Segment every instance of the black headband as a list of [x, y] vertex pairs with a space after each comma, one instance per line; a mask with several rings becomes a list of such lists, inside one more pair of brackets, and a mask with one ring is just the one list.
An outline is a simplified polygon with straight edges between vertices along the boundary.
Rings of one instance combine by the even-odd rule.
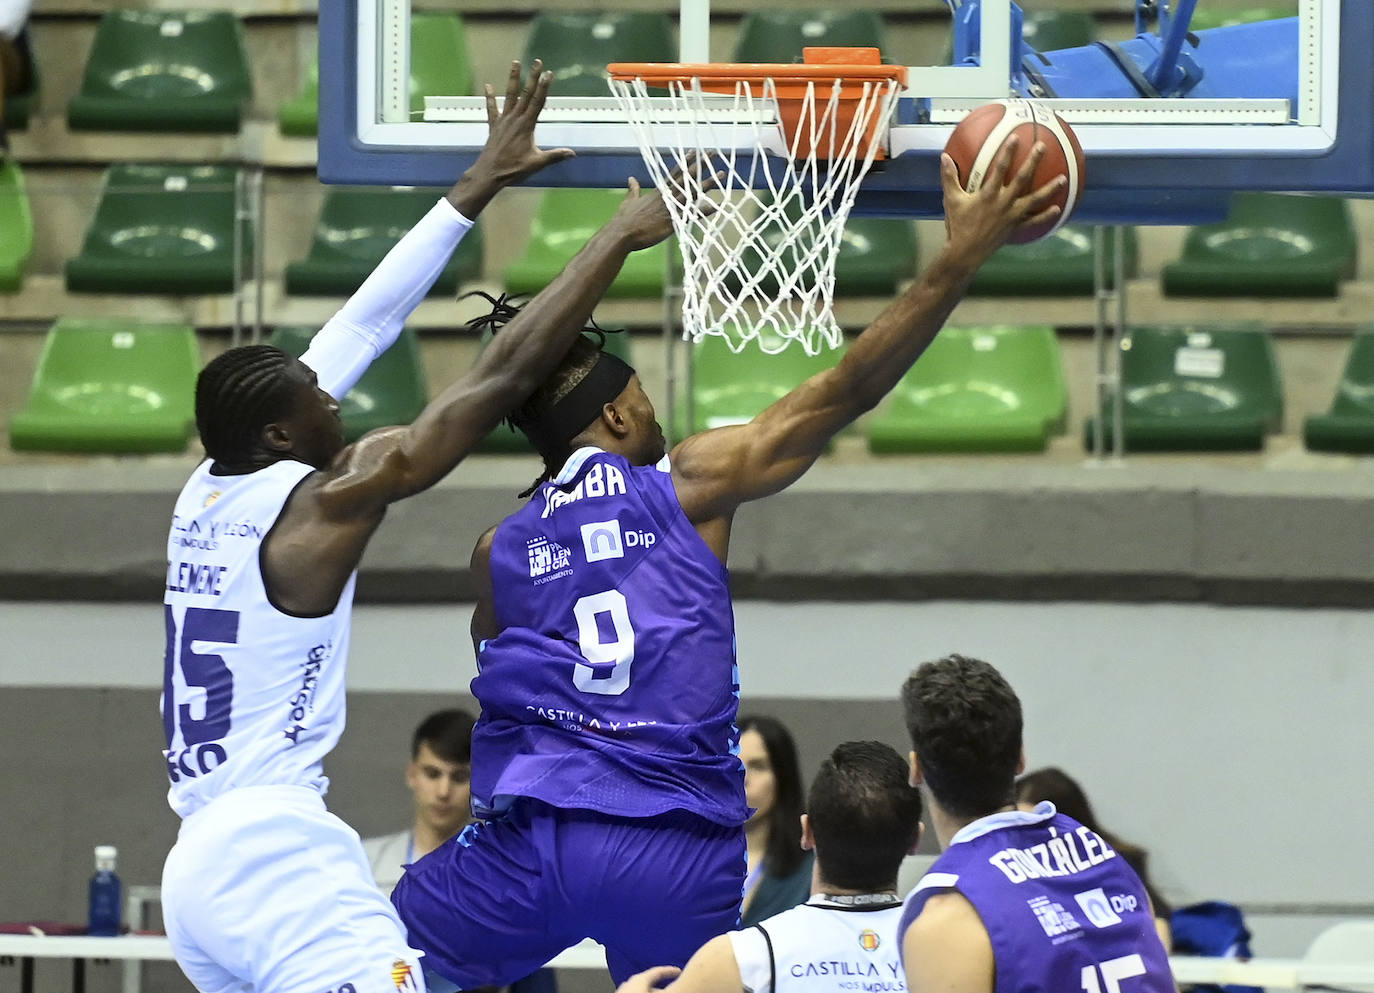
[[636, 370], [615, 356], [602, 352], [593, 366], [569, 392], [561, 398], [537, 421], [525, 426], [523, 431], [541, 455], [558, 452], [574, 437], [600, 416], [604, 405], [614, 400], [624, 389]]

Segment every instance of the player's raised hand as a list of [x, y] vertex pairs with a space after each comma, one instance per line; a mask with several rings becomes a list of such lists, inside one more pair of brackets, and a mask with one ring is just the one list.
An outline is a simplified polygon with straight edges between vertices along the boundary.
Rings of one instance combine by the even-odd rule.
[[[672, 215], [667, 197], [682, 205], [689, 198], [716, 188], [723, 177], [723, 173], [702, 177], [697, 154], [689, 154], [684, 164], [672, 173], [665, 188], [654, 193], [644, 193], [637, 180], [632, 177], [627, 181], [628, 193], [611, 223], [618, 226], [636, 251], [663, 242], [673, 232]], [[715, 207], [703, 199], [694, 209], [709, 214]]]
[[512, 62], [503, 105], [498, 108], [494, 90], [490, 84], [484, 85], [489, 131], [488, 139], [473, 169], [487, 171], [491, 178], [503, 185], [518, 182], [551, 164], [573, 157], [575, 153], [569, 147], [541, 151], [534, 142], [533, 132], [549, 92], [554, 74], [544, 71], [541, 60], [535, 60], [522, 86], [522, 64], [517, 60]]
[[651, 968], [630, 977], [618, 987], [616, 993], [652, 993], [668, 982], [674, 979], [682, 972], [680, 968], [669, 966], [661, 966]]
[[964, 190], [954, 161], [947, 152], [941, 156], [941, 172], [947, 233], [952, 244], [972, 252], [981, 259], [991, 255], [1017, 228], [1053, 220], [1061, 209], [1050, 202], [1068, 180], [1059, 175], [1035, 190], [1031, 185], [1036, 170], [1045, 152], [1044, 144], [1037, 142], [1018, 170], [1012, 173], [1010, 168], [1019, 140], [1014, 134], [1000, 148], [987, 178], [974, 193]]

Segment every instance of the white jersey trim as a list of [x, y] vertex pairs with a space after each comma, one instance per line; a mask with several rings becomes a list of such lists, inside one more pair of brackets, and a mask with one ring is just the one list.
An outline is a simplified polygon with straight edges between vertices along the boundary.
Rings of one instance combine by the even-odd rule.
[[952, 837], [948, 847], [973, 840], [997, 830], [1017, 826], [1033, 826], [1048, 822], [1058, 814], [1052, 802], [1048, 801], [1041, 801], [1032, 812], [1016, 811], [1005, 811], [985, 816], [967, 824]]

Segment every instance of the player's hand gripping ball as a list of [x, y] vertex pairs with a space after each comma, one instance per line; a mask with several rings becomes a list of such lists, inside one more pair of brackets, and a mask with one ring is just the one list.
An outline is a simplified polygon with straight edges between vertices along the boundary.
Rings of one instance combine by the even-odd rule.
[[1021, 245], [1045, 236], [1067, 221], [1081, 197], [1085, 174], [1084, 156], [1078, 140], [1070, 126], [1056, 114], [1033, 101], [1010, 99], [987, 104], [974, 110], [958, 124], [944, 148], [957, 165], [960, 180], [967, 192], [975, 192], [986, 178], [1003, 143], [1014, 134], [1018, 136], [1018, 144], [1007, 175], [1014, 175], [1038, 141], [1045, 145], [1045, 153], [1031, 182], [1031, 188], [1035, 189], [1061, 175], [1068, 181], [1051, 203], [1061, 206], [1061, 213], [1053, 220], [1017, 230], [1007, 240]]

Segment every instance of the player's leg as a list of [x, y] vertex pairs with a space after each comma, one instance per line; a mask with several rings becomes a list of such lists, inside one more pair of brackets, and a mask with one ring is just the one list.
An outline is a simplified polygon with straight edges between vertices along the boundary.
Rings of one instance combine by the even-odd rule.
[[[613, 848], [608, 845], [598, 866], [602, 878], [592, 936], [606, 945], [608, 969], [617, 985], [633, 974], [654, 965], [683, 965], [704, 942], [738, 926], [747, 855], [742, 827], [724, 827], [687, 813], [673, 813], [654, 818], [620, 821]], [[589, 846], [598, 829], [587, 829], [585, 839], [570, 835], [569, 853]]]
[[550, 808], [535, 801], [520, 800], [505, 817], [470, 827], [407, 869], [391, 896], [414, 947], [425, 953], [422, 961], [432, 993], [483, 986], [505, 986], [536, 971], [559, 952], [581, 940], [586, 934], [584, 921], [560, 911], [564, 896], [563, 870], [554, 857], [558, 828]]
[[425, 993], [418, 955], [407, 943], [399, 918], [375, 885], [357, 834], [325, 810], [317, 794], [294, 787], [261, 787], [236, 791], [187, 819], [164, 871], [164, 901], [171, 896], [169, 932], [182, 967], [203, 993], [230, 993], [215, 979], [228, 975], [258, 993]]

